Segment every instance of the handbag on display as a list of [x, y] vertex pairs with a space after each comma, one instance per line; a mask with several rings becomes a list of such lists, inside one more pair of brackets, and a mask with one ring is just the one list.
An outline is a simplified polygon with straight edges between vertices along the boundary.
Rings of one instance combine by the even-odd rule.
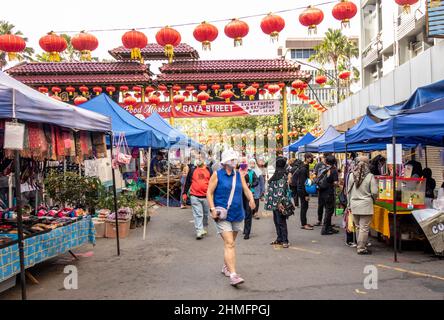
[[120, 133], [119, 136], [116, 148], [116, 153], [115, 162], [113, 162], [113, 165], [128, 165], [131, 161], [132, 157], [129, 151], [128, 145], [125, 137], [124, 133]]
[[216, 212], [218, 217], [218, 220], [224, 220], [226, 219], [228, 215], [228, 211], [232, 203], [236, 186], [236, 178], [237, 174], [236, 171], [232, 171], [234, 172], [231, 191], [228, 201], [227, 206], [227, 208], [221, 207], [215, 207]]

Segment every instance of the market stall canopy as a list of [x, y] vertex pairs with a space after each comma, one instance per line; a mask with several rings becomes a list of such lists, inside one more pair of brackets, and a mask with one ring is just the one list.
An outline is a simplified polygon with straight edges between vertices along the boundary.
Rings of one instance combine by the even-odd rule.
[[340, 136], [340, 134], [333, 126], [329, 126], [322, 136], [319, 137], [310, 143], [299, 147], [298, 152], [319, 152], [319, 146], [332, 140]]
[[380, 119], [388, 119], [395, 116], [420, 107], [436, 100], [444, 98], [444, 80], [442, 80], [432, 84], [418, 88], [413, 94], [406, 102], [389, 106], [379, 107], [381, 106], [369, 106], [367, 110], [368, 114], [375, 116]]
[[190, 138], [178, 130], [174, 128], [164, 119], [156, 112], [153, 113], [143, 121], [148, 124], [162, 132], [166, 134], [169, 138], [170, 145], [179, 146], [177, 147], [183, 146], [187, 146], [199, 149], [203, 146], [194, 141]]
[[80, 130], [102, 132], [111, 132], [111, 120], [106, 116], [90, 111], [82, 109], [60, 101], [58, 101], [39, 92], [14, 79], [10, 76], [0, 71], [0, 118], [6, 119], [10, 119], [14, 118], [22, 121], [51, 124], [71, 129]]
[[306, 135], [297, 140], [297, 141], [286, 147], [284, 147], [284, 152], [298, 152], [298, 149], [299, 147], [310, 143], [316, 139], [311, 133], [307, 133]]
[[401, 115], [367, 127], [347, 135], [347, 141], [350, 143], [375, 142], [391, 142], [392, 137], [396, 137], [398, 143], [420, 143], [424, 145], [443, 146], [444, 128], [444, 109], [435, 111], [408, 115]]
[[106, 95], [103, 93], [98, 96], [78, 106], [80, 108], [97, 112], [103, 115], [110, 117], [112, 122], [112, 130], [114, 134], [117, 134], [123, 132], [130, 147], [142, 147], [140, 148], [151, 147], [156, 149], [160, 148], [164, 148], [168, 146], [168, 136], [140, 120], [132, 115]]

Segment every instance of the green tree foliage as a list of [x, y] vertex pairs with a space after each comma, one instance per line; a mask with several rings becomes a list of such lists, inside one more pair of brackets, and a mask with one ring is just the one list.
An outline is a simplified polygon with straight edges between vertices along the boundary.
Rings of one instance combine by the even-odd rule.
[[[24, 35], [23, 34], [20, 30], [14, 31], [15, 27], [14, 25], [6, 21], [2, 20], [0, 22], [0, 33], [1, 35], [6, 34], [12, 34], [20, 36]], [[33, 59], [32, 57], [34, 53], [34, 49], [30, 47], [26, 47], [22, 53], [17, 53], [16, 57], [19, 61], [28, 60], [32, 61]], [[4, 52], [0, 52], [0, 69], [3, 69], [7, 64], [7, 54]], [[26, 43], [28, 39], [25, 37], [23, 37]]]

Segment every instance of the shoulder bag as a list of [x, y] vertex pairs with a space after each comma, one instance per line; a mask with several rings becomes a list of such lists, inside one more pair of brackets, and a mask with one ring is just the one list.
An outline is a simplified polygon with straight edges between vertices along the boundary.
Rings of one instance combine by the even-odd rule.
[[226, 219], [228, 215], [228, 211], [232, 203], [234, 196], [235, 189], [236, 187], [237, 173], [236, 171], [232, 171], [234, 172], [232, 183], [231, 193], [230, 194], [227, 205], [227, 208], [221, 207], [215, 207], [216, 212], [218, 217], [218, 220], [224, 220]]

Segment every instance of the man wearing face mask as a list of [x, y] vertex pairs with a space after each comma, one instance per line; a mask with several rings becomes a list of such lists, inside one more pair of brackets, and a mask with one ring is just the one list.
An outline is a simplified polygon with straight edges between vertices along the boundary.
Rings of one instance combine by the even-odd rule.
[[193, 214], [196, 233], [196, 239], [200, 241], [207, 232], [204, 227], [208, 226], [209, 208], [206, 196], [209, 182], [212, 172], [210, 168], [205, 163], [199, 154], [191, 167], [187, 176], [186, 182], [182, 196], [186, 198], [187, 191], [190, 190], [190, 200]]
[[313, 163], [314, 159], [313, 155], [310, 153], [306, 153], [304, 156], [304, 164], [300, 166], [296, 173], [298, 178], [297, 181], [297, 192], [300, 198], [300, 203], [301, 207], [300, 213], [301, 225], [301, 229], [308, 230], [313, 230], [313, 225], [307, 224], [307, 213], [309, 205], [309, 201], [310, 197], [305, 188], [305, 184], [310, 175], [309, 165]]

